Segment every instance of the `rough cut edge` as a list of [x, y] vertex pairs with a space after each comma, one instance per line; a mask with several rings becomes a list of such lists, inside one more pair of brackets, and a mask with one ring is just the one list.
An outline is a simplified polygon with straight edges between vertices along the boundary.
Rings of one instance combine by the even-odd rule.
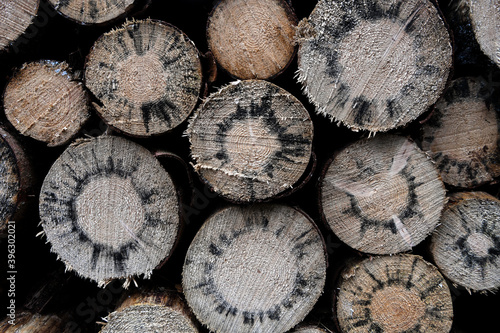
[[38, 12], [40, 9], [40, 0], [36, 0], [36, 14], [30, 16], [30, 22], [29, 24], [24, 31], [13, 40], [12, 41], [8, 41], [10, 42], [2, 48], [0, 50], [0, 54], [4, 53], [5, 52], [9, 52], [11, 48], [20, 38], [24, 36], [29, 27], [33, 25], [34, 23], [34, 19], [38, 16]]
[[[125, 7], [124, 11], [116, 16], [113, 17], [106, 20], [94, 22], [82, 21], [78, 19], [69, 16], [59, 11], [59, 8], [61, 0], [57, 0], [56, 4], [52, 4], [50, 0], [47, 0], [48, 3], [57, 13], [59, 15], [66, 19], [81, 25], [84, 26], [101, 26], [109, 24], [114, 22], [127, 16], [127, 14], [137, 5], [135, 4], [142, 0], [134, 0], [129, 6]], [[147, 0], [145, 4], [146, 7], [149, 6], [151, 0]]]

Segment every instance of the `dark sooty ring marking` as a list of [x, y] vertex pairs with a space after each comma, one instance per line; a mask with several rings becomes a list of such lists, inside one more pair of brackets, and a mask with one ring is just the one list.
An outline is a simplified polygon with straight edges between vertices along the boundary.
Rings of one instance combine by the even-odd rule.
[[[281, 303], [275, 305], [266, 310], [253, 312], [247, 311], [242, 311], [243, 323], [252, 326], [257, 319], [262, 323], [266, 316], [271, 320], [280, 320], [281, 316], [281, 306], [287, 309], [293, 308], [297, 297], [308, 296], [307, 292], [302, 289], [310, 284], [299, 271], [297, 273], [292, 291], [287, 296]], [[216, 286], [213, 277], [214, 264], [209, 262], [204, 262], [204, 271], [205, 279], [193, 288], [198, 289], [202, 289], [203, 294], [207, 296], [212, 295], [216, 300], [215, 304], [216, 306], [215, 311], [220, 314], [225, 312], [227, 317], [229, 315], [236, 316], [240, 310], [227, 302]], [[209, 246], [209, 252], [216, 259], [222, 255], [224, 251], [223, 247], [229, 247], [236, 239], [242, 235], [252, 232], [254, 225], [248, 217], [246, 227], [242, 229], [233, 231], [233, 234], [228, 237], [225, 233], [219, 236], [220, 242], [220, 246], [212, 242]], [[296, 252], [297, 260], [301, 260], [305, 253], [303, 248], [319, 240], [319, 236], [295, 245], [292, 251]], [[268, 220], [264, 215], [262, 218], [262, 231], [271, 232], [268, 228]], [[294, 240], [297, 242], [314, 229], [310, 229], [299, 236]], [[273, 232], [276, 238], [280, 236], [284, 226]], [[191, 264], [192, 262], [186, 260], [186, 264]]]

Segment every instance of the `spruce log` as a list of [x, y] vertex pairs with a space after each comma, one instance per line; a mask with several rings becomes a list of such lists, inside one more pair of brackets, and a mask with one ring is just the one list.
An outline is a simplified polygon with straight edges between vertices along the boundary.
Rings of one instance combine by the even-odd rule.
[[355, 130], [367, 130], [371, 132], [384, 131], [407, 124], [422, 114], [438, 99], [444, 88], [452, 65], [452, 48], [449, 34], [434, 4], [428, 0], [379, 0], [369, 1], [347, 0], [320, 0], [309, 18], [299, 23], [299, 35], [300, 41], [298, 55], [298, 77], [304, 88], [305, 93], [316, 107], [316, 111]]
[[21, 36], [31, 24], [38, 10], [39, 4], [39, 0], [19, 0], [15, 1], [9, 0], [0, 0], [0, 51], [4, 50]]
[[338, 152], [327, 169], [321, 183], [321, 203], [325, 219], [332, 230], [341, 240], [353, 248], [363, 252], [378, 254], [392, 254], [410, 250], [428, 236], [437, 225], [446, 201], [445, 188], [431, 160], [409, 139], [393, 135], [379, 135], [374, 138], [361, 140], [350, 145]]
[[137, 292], [126, 297], [120, 304], [115, 311], [110, 314], [106, 319], [107, 324], [102, 328], [101, 333], [125, 333], [148, 332], [190, 333], [198, 333], [199, 331], [193, 314], [181, 298], [175, 291], [158, 289], [153, 291], [145, 292]]
[[476, 38], [482, 50], [496, 65], [500, 67], [500, 2], [497, 0], [467, 0], [467, 3], [470, 8], [470, 15], [472, 24]]
[[450, 202], [444, 212], [439, 226], [434, 233], [431, 239], [431, 253], [436, 264], [444, 275], [453, 282], [469, 289], [475, 290], [496, 291], [500, 286], [500, 200], [484, 192], [462, 192], [451, 195]]
[[230, 207], [217, 212], [206, 221], [191, 243], [185, 259], [183, 271], [183, 288], [186, 299], [199, 321], [213, 331], [220, 332], [270, 332], [278, 333], [287, 331], [303, 320], [306, 315], [312, 308], [323, 290], [326, 272], [326, 257], [322, 237], [314, 223], [304, 214], [287, 206], [258, 204], [248, 207]]
[[128, 134], [138, 136], [148, 136], [165, 133], [182, 123], [194, 109], [198, 101], [202, 85], [202, 73], [198, 50], [185, 34], [173, 26], [160, 21], [144, 20], [125, 23], [121, 28], [115, 29], [101, 36], [95, 43], [87, 59], [85, 74], [85, 84], [104, 106], [96, 108], [105, 121], [110, 125]]
[[78, 23], [84, 25], [105, 23], [117, 19], [126, 15], [133, 7], [135, 0], [56, 0], [48, 0], [51, 4], [61, 15]]
[[73, 138], [90, 116], [88, 95], [82, 84], [77, 81], [67, 63], [54, 61], [41, 61], [24, 64], [9, 81], [4, 93], [4, 106], [6, 117], [17, 130], [22, 134], [46, 143], [50, 146], [55, 146], [65, 144]]
[[294, 38], [297, 21], [296, 15], [286, 0], [223, 0], [218, 3], [209, 16], [207, 28], [207, 36], [209, 47], [219, 65], [233, 76], [242, 79], [268, 79], [277, 75], [286, 69], [295, 54], [295, 47]]
[[479, 78], [466, 77], [454, 80], [436, 104], [431, 118], [424, 124], [423, 129], [422, 149], [430, 154], [440, 172], [442, 178], [445, 183], [462, 188], [471, 188], [491, 182], [500, 175], [500, 132], [500, 104], [498, 98], [494, 98], [488, 88], [487, 82]]
[[34, 179], [30, 161], [23, 148], [16, 138], [0, 127], [0, 236], [6, 235], [8, 220], [16, 221], [21, 218], [27, 207], [29, 202], [29, 197], [32, 193], [34, 183]]
[[94, 139], [78, 141], [69, 147], [55, 162], [48, 173], [43, 183], [40, 196], [40, 215], [43, 228], [52, 249], [66, 265], [67, 269], [73, 269], [81, 276], [95, 281], [102, 285], [112, 279], [127, 278], [142, 274], [146, 279], [151, 275], [152, 270], [168, 258], [177, 240], [180, 227], [178, 198], [170, 177], [160, 164], [148, 150], [130, 141], [119, 137], [106, 136]]
[[281, 88], [267, 81], [255, 80], [235, 82], [210, 95], [190, 120], [187, 132], [191, 145], [191, 153], [195, 163], [194, 169], [217, 193], [233, 201], [242, 202], [265, 200], [277, 195], [290, 188], [298, 181], [305, 171], [311, 158], [313, 131], [312, 122], [306, 109], [296, 98]]
[[365, 259], [358, 263], [349, 265], [342, 274], [339, 285], [336, 306], [336, 316], [342, 332], [358, 333], [371, 332], [382, 332], [393, 333], [414, 332], [445, 333], [450, 331], [453, 317], [452, 299], [446, 281], [435, 267], [418, 256], [412, 255], [397, 255]]

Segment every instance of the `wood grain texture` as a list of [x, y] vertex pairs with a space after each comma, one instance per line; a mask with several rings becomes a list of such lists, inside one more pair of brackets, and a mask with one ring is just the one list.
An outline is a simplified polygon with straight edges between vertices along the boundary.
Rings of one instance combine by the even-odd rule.
[[332, 230], [341, 240], [351, 247], [360, 251], [375, 254], [391, 254], [410, 250], [428, 236], [438, 224], [446, 199], [444, 186], [431, 160], [419, 149], [415, 143], [403, 137], [392, 135], [378, 135], [374, 138], [361, 140], [351, 144], [336, 154], [321, 182], [321, 203], [325, 219]]
[[317, 112], [354, 130], [366, 130], [372, 132], [386, 131], [409, 123], [428, 109], [438, 98], [444, 89], [452, 64], [452, 48], [449, 34], [434, 4], [427, 0], [385, 0], [367, 1], [345, 0], [340, 1], [320, 0], [308, 19], [304, 20], [299, 24], [298, 79], [303, 85], [305, 93], [316, 107]]
[[432, 236], [430, 249], [435, 262], [443, 274], [455, 283], [472, 290], [496, 291], [500, 286], [500, 200], [484, 192], [459, 192], [451, 195], [450, 202], [444, 212], [439, 226]]
[[188, 303], [200, 322], [215, 332], [257, 332], [278, 333], [287, 331], [303, 320], [306, 315], [312, 308], [323, 290], [326, 272], [326, 260], [323, 240], [315, 225], [305, 214], [286, 206], [261, 204], [247, 207], [232, 206], [215, 213], [206, 221], [192, 242], [185, 259], [183, 271], [183, 289]]
[[39, 0], [18, 0], [14, 1], [10, 0], [0, 0], [0, 51], [6, 50], [8, 46], [20, 37], [26, 30], [29, 27], [38, 11], [39, 4]]
[[500, 1], [496, 0], [467, 0], [467, 3], [470, 9], [470, 15], [476, 38], [482, 50], [496, 65], [500, 67]]
[[135, 0], [48, 0], [57, 11], [64, 16], [80, 24], [99, 24], [108, 22], [126, 14], [133, 6]]
[[40, 199], [40, 215], [42, 227], [53, 250], [67, 266], [81, 276], [102, 284], [112, 279], [127, 278], [140, 275], [148, 278], [154, 269], [170, 255], [179, 233], [179, 207], [177, 195], [170, 177], [150, 152], [137, 144], [119, 137], [105, 136], [90, 140], [79, 141], [68, 148], [55, 162], [48, 173], [41, 188]]
[[3, 100], [6, 117], [15, 128], [22, 134], [46, 143], [51, 147], [65, 144], [73, 138], [90, 116], [88, 94], [81, 83], [76, 80], [72, 70], [66, 62], [48, 61], [43, 61], [26, 63], [19, 69], [15, 73], [6, 86]]
[[288, 65], [295, 54], [295, 47], [294, 38], [297, 19], [293, 10], [285, 0], [222, 0], [215, 7], [209, 17], [207, 28], [207, 36], [209, 47], [218, 63], [233, 76], [242, 79], [268, 79], [282, 72]]
[[61, 316], [54, 314], [44, 314], [32, 313], [24, 311], [21, 311], [16, 314], [15, 324], [13, 325], [9, 322], [9, 318], [4, 319], [0, 324], [0, 331], [4, 333], [56, 333], [54, 332], [63, 333], [72, 333], [72, 329], [66, 328], [67, 317]]
[[191, 145], [191, 153], [195, 163], [194, 169], [220, 195], [237, 202], [248, 202], [268, 199], [292, 187], [300, 178], [308, 166], [312, 150], [313, 129], [312, 122], [306, 109], [294, 96], [274, 84], [260, 80], [235, 81], [217, 92], [210, 95], [190, 120], [187, 132]]
[[197, 49], [185, 34], [175, 27], [160, 21], [145, 20], [128, 22], [121, 27], [105, 34], [96, 41], [87, 59], [85, 74], [85, 84], [103, 105], [97, 107], [100, 114], [108, 124], [128, 134], [138, 136], [148, 136], [165, 133], [183, 122], [197, 105], [202, 85], [201, 65]]
[[290, 333], [326, 333], [328, 332], [324, 329], [320, 327], [312, 325], [300, 325], [300, 326], [290, 331]]
[[476, 187], [491, 182], [500, 175], [500, 150], [499, 146], [500, 138], [500, 99], [489, 91], [487, 82], [480, 78], [467, 77], [454, 80], [436, 104], [431, 118], [422, 126], [422, 149], [430, 154], [437, 166], [444, 182], [457, 187], [466, 188]]
[[415, 255], [398, 255], [365, 259], [358, 263], [349, 265], [344, 271], [340, 280], [336, 306], [336, 314], [342, 332], [356, 333], [373, 332], [396, 333], [413, 332], [445, 333], [450, 331], [453, 319], [453, 311], [451, 295], [445, 280], [434, 266]]

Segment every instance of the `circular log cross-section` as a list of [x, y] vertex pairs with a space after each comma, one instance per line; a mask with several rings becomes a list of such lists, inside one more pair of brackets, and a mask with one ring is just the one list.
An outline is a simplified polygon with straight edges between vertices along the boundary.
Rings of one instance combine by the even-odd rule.
[[53, 164], [43, 183], [40, 196], [40, 215], [44, 232], [52, 246], [52, 251], [56, 253], [68, 268], [75, 270], [79, 275], [96, 281], [100, 284], [116, 278], [127, 278], [139, 275], [149, 276], [154, 268], [168, 257], [176, 241], [179, 230], [178, 198], [170, 177], [160, 164], [148, 150], [130, 141], [117, 137], [101, 137], [96, 139], [78, 142], [68, 148]]
[[488, 90], [487, 83], [479, 78], [462, 78], [454, 80], [436, 104], [431, 118], [424, 124], [423, 129], [422, 149], [429, 153], [435, 162], [444, 182], [451, 185], [464, 188], [472, 188], [493, 181], [495, 177], [500, 176], [500, 148], [498, 144], [500, 140], [499, 130], [500, 126], [500, 103], [492, 97]]
[[238, 202], [258, 201], [268, 199], [293, 186], [300, 178], [307, 168], [312, 153], [313, 124], [306, 109], [297, 99], [281, 88], [267, 81], [249, 80], [230, 84], [209, 97], [191, 120], [187, 132], [191, 145], [191, 153], [196, 163], [195, 169], [206, 182], [218, 193], [231, 200]]
[[193, 316], [189, 309], [175, 292], [165, 290], [159, 291], [144, 292], [131, 295], [125, 299], [115, 311], [110, 314], [106, 319], [107, 324], [103, 327], [100, 333], [125, 333], [148, 332], [190, 333], [198, 333], [199, 331]]
[[374, 138], [359, 141], [350, 145], [338, 153], [328, 167], [321, 184], [321, 202], [325, 218], [333, 232], [344, 242], [353, 248], [363, 252], [375, 254], [392, 254], [410, 250], [426, 238], [438, 224], [446, 199], [444, 186], [431, 160], [411, 141], [405, 138], [392, 135], [380, 135]]
[[500, 67], [500, 3], [496, 0], [484, 1], [486, 0], [469, 0], [467, 3], [470, 9], [470, 15], [472, 24], [476, 38], [482, 50], [496, 65]]
[[242, 79], [268, 79], [282, 72], [291, 61], [295, 53], [295, 45], [294, 40], [297, 18], [286, 0], [223, 0], [218, 3], [210, 15], [207, 27], [207, 35], [209, 47], [218, 63], [233, 76]]
[[17, 1], [7, 0], [0, 0], [0, 51], [4, 50], [25, 32], [32, 22], [38, 10], [39, 4], [39, 0], [21, 0]]
[[46, 143], [50, 146], [55, 146], [65, 144], [75, 136], [90, 116], [88, 95], [82, 84], [74, 80], [71, 70], [65, 62], [47, 61], [25, 63], [15, 74], [9, 82], [4, 92], [4, 106], [6, 117], [15, 128], [22, 134]]
[[474, 192], [466, 193], [462, 192], [451, 195], [450, 202], [444, 212], [439, 226], [434, 233], [431, 239], [431, 252], [434, 260], [441, 272], [453, 282], [469, 289], [478, 290], [496, 291], [500, 286], [500, 200], [484, 192]]
[[425, 112], [440, 96], [445, 86], [452, 64], [452, 48], [449, 34], [434, 4], [429, 0], [395, 0], [385, 1], [379, 0], [369, 1], [347, 0], [320, 0], [308, 20], [300, 23], [300, 44], [298, 53], [299, 63], [298, 77], [308, 97], [316, 107], [316, 111], [355, 130], [367, 130], [371, 132], [384, 131], [407, 124]]
[[453, 317], [452, 301], [449, 289], [445, 280], [436, 268], [419, 257], [412, 255], [398, 255], [365, 259], [357, 264], [346, 268], [339, 283], [339, 289], [336, 304], [337, 319], [342, 332], [358, 333], [375, 332], [396, 333], [413, 332], [445, 333], [450, 331]]
[[303, 320], [316, 302], [323, 290], [326, 273], [326, 257], [322, 237], [313, 222], [305, 215], [297, 210], [286, 206], [257, 204], [250, 207], [229, 207], [214, 214], [206, 221], [190, 245], [185, 260], [183, 271], [183, 288], [186, 299], [199, 321], [213, 331], [222, 333], [237, 332], [269, 332], [279, 333], [287, 331]]
[[105, 23], [125, 15], [133, 6], [135, 0], [48, 0], [57, 11], [64, 16], [80, 24], [96, 24]]
[[128, 22], [122, 27], [105, 34], [96, 41], [87, 59], [85, 75], [86, 86], [99, 99], [103, 106], [97, 109], [108, 124], [128, 134], [139, 136], [147, 136], [164, 133], [177, 126], [187, 118], [197, 104], [202, 85], [201, 64], [197, 49], [184, 33], [169, 24], [160, 21], [147, 20]]

